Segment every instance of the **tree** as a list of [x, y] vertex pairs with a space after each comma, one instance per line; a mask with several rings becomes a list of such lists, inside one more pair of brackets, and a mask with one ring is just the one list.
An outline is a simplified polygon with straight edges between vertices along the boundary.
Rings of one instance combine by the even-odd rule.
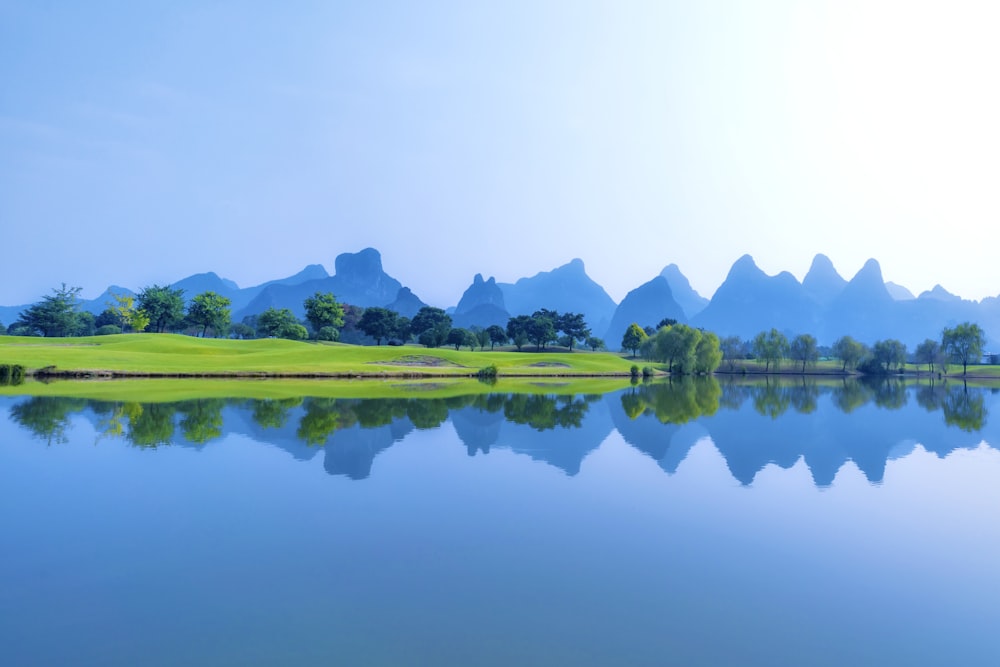
[[945, 328], [942, 333], [942, 348], [953, 358], [963, 364], [963, 375], [967, 375], [967, 366], [970, 362], [978, 363], [982, 355], [982, 350], [985, 345], [985, 336], [983, 330], [975, 323], [965, 322], [953, 328]]
[[722, 352], [718, 336], [712, 332], [702, 332], [695, 349], [695, 358], [694, 371], [701, 373], [711, 373], [720, 365], [722, 358]]
[[585, 340], [591, 333], [585, 322], [583, 314], [575, 313], [564, 313], [557, 316], [555, 323], [556, 329], [564, 333], [568, 339], [568, 347], [571, 352], [575, 342]]
[[943, 351], [940, 344], [936, 341], [931, 339], [926, 339], [918, 345], [914, 353], [914, 359], [919, 364], [926, 364], [928, 367], [928, 372], [933, 372], [934, 364], [944, 360]]
[[651, 339], [653, 353], [656, 360], [666, 362], [669, 372], [687, 373], [694, 369], [697, 359], [696, 353], [698, 345], [702, 337], [702, 332], [687, 325], [681, 324], [666, 326], [658, 330]]
[[371, 307], [365, 309], [360, 319], [357, 324], [357, 328], [375, 340], [377, 345], [381, 345], [381, 340], [391, 337], [395, 331], [397, 315], [395, 312], [385, 308], [377, 307]]
[[202, 327], [201, 337], [205, 337], [209, 328], [213, 330], [215, 336], [223, 335], [229, 327], [231, 315], [230, 308], [231, 300], [210, 290], [194, 297], [188, 309], [187, 319], [194, 326]]
[[37, 332], [46, 337], [61, 337], [77, 335], [80, 322], [77, 317], [79, 310], [78, 294], [83, 290], [79, 287], [68, 287], [63, 282], [61, 287], [52, 289], [53, 294], [42, 297], [41, 301], [29, 307], [20, 313], [19, 320], [12, 327], [19, 325], [27, 328], [33, 332]]
[[243, 319], [245, 320], [232, 326], [231, 334], [240, 339], [251, 339], [255, 337], [255, 329], [246, 322], [246, 318]]
[[461, 346], [466, 345], [471, 333], [467, 330], [463, 328], [453, 328], [448, 333], [446, 341], [449, 345], [453, 345], [456, 351], [459, 351]]
[[621, 345], [622, 349], [628, 350], [632, 351], [632, 357], [635, 357], [637, 352], [644, 342], [649, 337], [646, 333], [638, 324], [633, 322], [626, 331], [623, 337]]
[[867, 352], [865, 346], [850, 336], [841, 336], [834, 344], [832, 349], [834, 356], [843, 362], [842, 372], [847, 372], [848, 367], [856, 367]]
[[344, 324], [344, 309], [332, 293], [321, 293], [317, 291], [314, 295], [305, 299], [304, 306], [306, 319], [317, 333], [325, 327], [331, 327], [338, 331]]
[[264, 337], [274, 337], [298, 340], [308, 337], [308, 332], [304, 335], [305, 328], [298, 322], [290, 309], [277, 309], [271, 307], [257, 316], [257, 335]]
[[442, 309], [425, 305], [417, 313], [410, 322], [411, 331], [417, 338], [419, 342], [427, 347], [438, 347], [446, 342], [452, 323], [451, 317]]
[[803, 374], [807, 363], [811, 364], [816, 362], [819, 358], [816, 338], [809, 334], [800, 334], [794, 338], [790, 345], [790, 352], [791, 358], [802, 362], [802, 367], [801, 371]]
[[743, 343], [739, 336], [729, 336], [724, 338], [720, 342], [720, 349], [722, 354], [722, 358], [728, 362], [730, 371], [734, 371], [735, 360], [744, 358], [744, 348]]
[[678, 323], [677, 319], [671, 318], [662, 318], [657, 324], [654, 329], [654, 331], [658, 331], [664, 327], [670, 327]]
[[489, 339], [491, 347], [491, 352], [493, 349], [496, 344], [504, 345], [508, 342], [509, 338], [506, 331], [498, 325], [491, 325], [486, 330], [489, 335]]
[[115, 318], [115, 322], [120, 328], [120, 333], [125, 333], [126, 328], [131, 328], [135, 331], [140, 332], [149, 324], [150, 318], [144, 310], [136, 307], [136, 298], [128, 294], [112, 294], [112, 301], [108, 303], [109, 309]]
[[542, 309], [532, 314], [530, 323], [526, 332], [530, 341], [536, 345], [536, 350], [544, 349], [545, 345], [557, 339], [554, 315], [559, 316], [552, 311]]
[[595, 352], [600, 349], [606, 349], [606, 345], [603, 339], [593, 336], [588, 336], [585, 343], [591, 350]]
[[765, 372], [769, 372], [770, 364], [774, 363], [777, 369], [780, 364], [780, 360], [784, 358], [789, 349], [789, 344], [787, 338], [780, 332], [773, 327], [769, 332], [761, 332], [755, 336], [752, 346], [755, 357], [759, 360], [765, 360]]
[[884, 369], [886, 373], [891, 372], [893, 366], [898, 367], [906, 363], [906, 346], [900, 341], [893, 339], [876, 341], [872, 349], [872, 356], [875, 362], [880, 365], [884, 365]]
[[481, 351], [485, 349], [485, 345], [490, 343], [490, 335], [487, 329], [481, 327], [475, 326], [471, 328], [471, 333], [475, 336], [476, 342], [479, 346]]
[[160, 333], [175, 329], [182, 324], [184, 317], [184, 302], [182, 289], [172, 289], [167, 286], [154, 285], [143, 288], [137, 296], [138, 307], [147, 313], [153, 332]]
[[508, 337], [514, 344], [519, 352], [522, 348], [529, 340], [528, 330], [532, 321], [532, 317], [525, 315], [519, 315], [509, 319], [506, 328], [506, 332]]

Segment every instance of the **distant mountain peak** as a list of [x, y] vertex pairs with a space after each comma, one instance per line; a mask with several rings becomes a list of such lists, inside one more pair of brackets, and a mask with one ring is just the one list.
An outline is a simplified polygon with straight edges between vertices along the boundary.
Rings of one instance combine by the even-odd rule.
[[904, 286], [895, 283], [891, 281], [888, 281], [884, 284], [887, 290], [895, 301], [906, 301], [916, 299], [915, 295], [908, 289]]
[[672, 263], [666, 266], [659, 275], [666, 280], [672, 292], [674, 300], [680, 305], [686, 317], [690, 319], [700, 312], [708, 305], [709, 301], [692, 288], [689, 281], [676, 264]]
[[501, 310], [505, 310], [505, 304], [502, 290], [496, 283], [495, 278], [491, 276], [488, 280], [484, 280], [481, 274], [477, 273], [474, 277], [472, 285], [467, 288], [455, 309], [456, 314], [467, 313], [478, 307], [489, 305]]
[[814, 258], [809, 270], [803, 279], [802, 284], [808, 294], [819, 303], [828, 303], [840, 293], [848, 282], [837, 272], [831, 260], [826, 255], [818, 254]]
[[934, 299], [947, 302], [956, 302], [961, 301], [962, 298], [950, 292], [944, 288], [940, 284], [936, 284], [932, 289], [921, 293], [918, 298], [923, 299]]
[[726, 282], [733, 278], [745, 278], [749, 276], [761, 276], [765, 275], [756, 263], [753, 257], [749, 254], [744, 254], [733, 264], [727, 276]]

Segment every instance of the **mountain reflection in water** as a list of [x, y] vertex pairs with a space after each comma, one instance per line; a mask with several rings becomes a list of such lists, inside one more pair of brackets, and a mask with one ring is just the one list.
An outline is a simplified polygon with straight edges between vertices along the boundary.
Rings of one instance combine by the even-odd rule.
[[75, 415], [89, 421], [101, 439], [121, 440], [135, 447], [204, 446], [228, 434], [240, 434], [282, 449], [298, 460], [309, 460], [322, 452], [325, 471], [358, 480], [369, 477], [376, 456], [418, 429], [438, 429], [450, 422], [470, 457], [503, 448], [559, 468], [569, 475], [578, 474], [583, 459], [615, 431], [628, 444], [655, 460], [664, 471], [673, 475], [698, 440], [708, 437], [723, 457], [733, 477], [746, 486], [770, 463], [786, 469], [803, 460], [817, 486], [829, 486], [845, 463], [851, 460], [871, 483], [882, 482], [887, 461], [911, 450], [917, 444], [941, 457], [958, 449], [978, 447], [983, 441], [997, 449], [1000, 437], [987, 430], [987, 399], [998, 390], [969, 387], [959, 381], [909, 384], [894, 380], [867, 382], [849, 379], [819, 383], [813, 377], [747, 382], [702, 378], [637, 385], [604, 395], [482, 394], [443, 398], [342, 399], [309, 397], [286, 399], [198, 399], [167, 403], [119, 402], [57, 397], [20, 397], [9, 407], [10, 419], [47, 444], [68, 443]]

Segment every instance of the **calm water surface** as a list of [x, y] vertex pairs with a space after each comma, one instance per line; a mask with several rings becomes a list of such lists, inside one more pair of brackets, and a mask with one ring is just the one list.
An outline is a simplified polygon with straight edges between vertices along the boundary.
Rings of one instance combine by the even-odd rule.
[[1000, 665], [1000, 521], [1000, 393], [956, 384], [938, 385], [773, 383], [750, 385], [707, 382], [637, 386], [605, 395], [536, 396], [497, 394], [446, 399], [211, 399], [151, 404], [17, 396], [0, 400], [0, 665], [908, 665]]

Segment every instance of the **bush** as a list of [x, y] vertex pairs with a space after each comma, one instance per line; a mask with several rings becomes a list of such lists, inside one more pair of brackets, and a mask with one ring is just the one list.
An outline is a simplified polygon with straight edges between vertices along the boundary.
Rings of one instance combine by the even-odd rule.
[[630, 369], [630, 376], [633, 378], [637, 378], [639, 375], [639, 367], [636, 365], [632, 365]]
[[316, 339], [320, 341], [329, 341], [334, 342], [339, 340], [339, 331], [337, 328], [330, 326], [324, 326], [317, 332]]
[[95, 334], [99, 336], [119, 334], [121, 331], [120, 327], [116, 325], [112, 325], [103, 325], [96, 329]]
[[494, 364], [490, 365], [480, 369], [477, 373], [478, 381], [491, 385], [495, 384], [497, 382], [498, 374], [498, 367]]
[[648, 379], [652, 377], [655, 373], [654, 369], [650, 366], [644, 366], [642, 370], [642, 375], [644, 379]]
[[23, 382], [25, 374], [25, 370], [23, 366], [18, 365], [0, 364], [0, 385], [18, 385]]

